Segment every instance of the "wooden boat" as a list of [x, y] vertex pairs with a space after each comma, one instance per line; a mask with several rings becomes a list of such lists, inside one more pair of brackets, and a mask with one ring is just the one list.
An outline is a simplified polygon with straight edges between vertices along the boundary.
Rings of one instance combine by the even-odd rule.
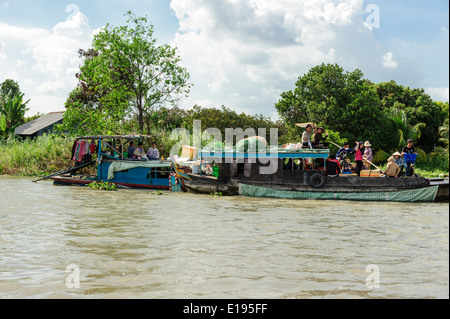
[[[190, 174], [191, 179], [185, 182], [186, 187], [190, 192], [207, 193], [221, 193], [225, 195], [240, 195], [258, 197], [267, 197], [301, 199], [335, 199], [369, 201], [427, 202], [436, 201], [448, 201], [448, 179], [437, 182], [420, 177], [403, 177], [395, 178], [381, 177], [378, 170], [365, 172], [359, 177], [354, 174], [342, 174], [334, 177], [326, 176], [326, 160], [329, 156], [329, 149], [297, 149], [291, 150], [277, 149], [253, 153], [244, 153], [233, 151], [224, 152], [204, 151], [200, 152], [200, 158], [216, 162], [219, 167], [219, 177], [215, 177]], [[277, 164], [276, 171], [270, 174], [262, 174], [262, 169], [268, 169], [267, 159], [271, 160]], [[306, 162], [311, 162], [313, 169], [307, 169]]]
[[[93, 161], [84, 159], [72, 168], [52, 175], [48, 176], [57, 185], [72, 185], [85, 186], [94, 182], [104, 182], [116, 184], [120, 187], [131, 188], [141, 188], [163, 190], [180, 189], [172, 186], [181, 184], [179, 175], [176, 170], [172, 161], [137, 159], [131, 159], [127, 158], [126, 153], [122, 152], [131, 140], [140, 141], [150, 136], [138, 135], [124, 135], [122, 136], [97, 136], [79, 137], [75, 141], [89, 141], [95, 143], [97, 160]], [[81, 169], [91, 164], [97, 164], [97, 171], [96, 175], [74, 175]]]

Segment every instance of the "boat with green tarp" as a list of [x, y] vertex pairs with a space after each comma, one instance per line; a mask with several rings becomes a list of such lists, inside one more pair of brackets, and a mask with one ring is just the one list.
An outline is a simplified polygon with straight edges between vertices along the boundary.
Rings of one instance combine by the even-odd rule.
[[220, 169], [217, 177], [198, 174], [190, 174], [191, 180], [186, 181], [186, 187], [190, 192], [207, 193], [221, 193], [225, 195], [241, 195], [245, 196], [302, 199], [322, 199], [372, 201], [423, 202], [448, 201], [448, 180], [433, 181], [417, 176], [392, 178], [382, 177], [379, 170], [366, 170], [360, 177], [353, 174], [339, 174], [331, 176], [327, 175], [327, 165], [329, 165], [330, 149], [286, 149], [280, 147], [253, 151], [242, 151], [238, 149], [218, 150], [202, 150], [199, 154], [200, 160], [213, 162]]

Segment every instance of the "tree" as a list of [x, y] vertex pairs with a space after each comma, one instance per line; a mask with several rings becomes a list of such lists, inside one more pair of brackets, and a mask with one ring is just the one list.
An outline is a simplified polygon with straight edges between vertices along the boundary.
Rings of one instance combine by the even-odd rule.
[[69, 97], [66, 105], [68, 112], [67, 117], [86, 119], [86, 114], [98, 119], [103, 118], [102, 125], [97, 130], [105, 127], [121, 129], [120, 121], [127, 117], [135, 115], [138, 122], [138, 127], [141, 132], [145, 130], [150, 131], [151, 123], [145, 121], [153, 111], [167, 104], [175, 105], [179, 99], [189, 92], [191, 85], [187, 82], [190, 76], [185, 69], [178, 64], [182, 62], [175, 49], [167, 45], [158, 45], [156, 40], [153, 36], [153, 25], [147, 23], [147, 17], [137, 17], [129, 10], [127, 22], [125, 26], [112, 27], [108, 24], [102, 31], [94, 36], [91, 49], [85, 51], [80, 49], [81, 56], [85, 58], [81, 71], [77, 76], [79, 80], [79, 84]]
[[379, 98], [371, 82], [364, 79], [361, 71], [357, 69], [352, 72], [346, 72], [336, 64], [322, 64], [312, 68], [309, 72], [298, 79], [295, 90], [282, 93], [281, 98], [275, 106], [282, 119], [291, 126], [299, 122], [310, 122], [321, 123], [328, 128], [338, 132], [343, 137], [353, 140], [357, 139], [376, 140], [383, 133], [380, 128], [380, 123], [382, 116]]
[[30, 101], [24, 102], [23, 99], [24, 93], [19, 96], [12, 97], [8, 96], [5, 100], [0, 111], [0, 132], [2, 135], [7, 134], [14, 134], [15, 128], [23, 124], [25, 112], [28, 110], [26, 104]]
[[407, 143], [408, 139], [412, 139], [417, 142], [420, 139], [422, 132], [426, 127], [426, 123], [418, 123], [414, 125], [411, 125], [406, 113], [402, 110], [398, 109], [389, 112], [389, 117], [396, 123], [397, 127], [397, 134], [391, 137], [398, 136], [398, 139], [395, 140], [399, 142], [394, 149], [388, 149], [394, 151], [402, 149]]
[[0, 95], [2, 99], [13, 98], [20, 95], [21, 93], [19, 85], [17, 82], [11, 79], [6, 79], [0, 86]]
[[6, 79], [0, 86], [0, 136], [5, 135], [14, 134], [15, 128], [19, 126], [24, 123], [24, 116], [26, 111], [28, 110], [26, 105], [28, 104], [29, 100], [25, 102], [23, 101], [24, 94], [20, 90], [19, 84], [15, 81], [11, 79]]
[[394, 80], [389, 82], [382, 82], [375, 85], [381, 104], [383, 110], [387, 112], [398, 110], [402, 110], [408, 119], [409, 124], [414, 125], [421, 123], [426, 123], [426, 126], [421, 131], [420, 139], [415, 140], [416, 144], [428, 152], [432, 150], [439, 139], [438, 130], [448, 116], [448, 103], [447, 106], [447, 112], [444, 111], [445, 105], [441, 102], [434, 102], [428, 94], [422, 89], [413, 89], [396, 84]]
[[439, 128], [440, 141], [445, 145], [445, 148], [448, 152], [449, 148], [449, 118], [447, 118], [444, 122], [442, 126], [440, 127]]

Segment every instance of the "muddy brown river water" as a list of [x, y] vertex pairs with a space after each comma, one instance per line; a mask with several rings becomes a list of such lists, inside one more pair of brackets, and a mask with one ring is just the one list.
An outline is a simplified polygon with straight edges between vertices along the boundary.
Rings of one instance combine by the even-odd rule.
[[116, 192], [95, 191], [88, 188], [55, 186], [50, 182], [33, 183], [27, 178], [0, 177], [0, 298], [203, 298], [233, 299], [336, 298], [449, 298], [449, 203], [399, 203], [265, 199], [241, 197], [222, 197], [165, 192], [159, 196], [148, 190], [120, 190]]

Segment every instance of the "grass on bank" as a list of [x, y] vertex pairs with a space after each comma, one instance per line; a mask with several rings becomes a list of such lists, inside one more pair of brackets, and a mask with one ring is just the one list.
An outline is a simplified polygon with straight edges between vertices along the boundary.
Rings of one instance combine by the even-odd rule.
[[28, 139], [22, 141], [17, 137], [11, 136], [6, 140], [0, 142], [0, 174], [8, 175], [27, 176], [45, 176], [64, 169], [69, 168], [72, 163], [70, 159], [72, 150], [73, 140], [61, 137], [57, 135], [45, 135], [34, 140]]

